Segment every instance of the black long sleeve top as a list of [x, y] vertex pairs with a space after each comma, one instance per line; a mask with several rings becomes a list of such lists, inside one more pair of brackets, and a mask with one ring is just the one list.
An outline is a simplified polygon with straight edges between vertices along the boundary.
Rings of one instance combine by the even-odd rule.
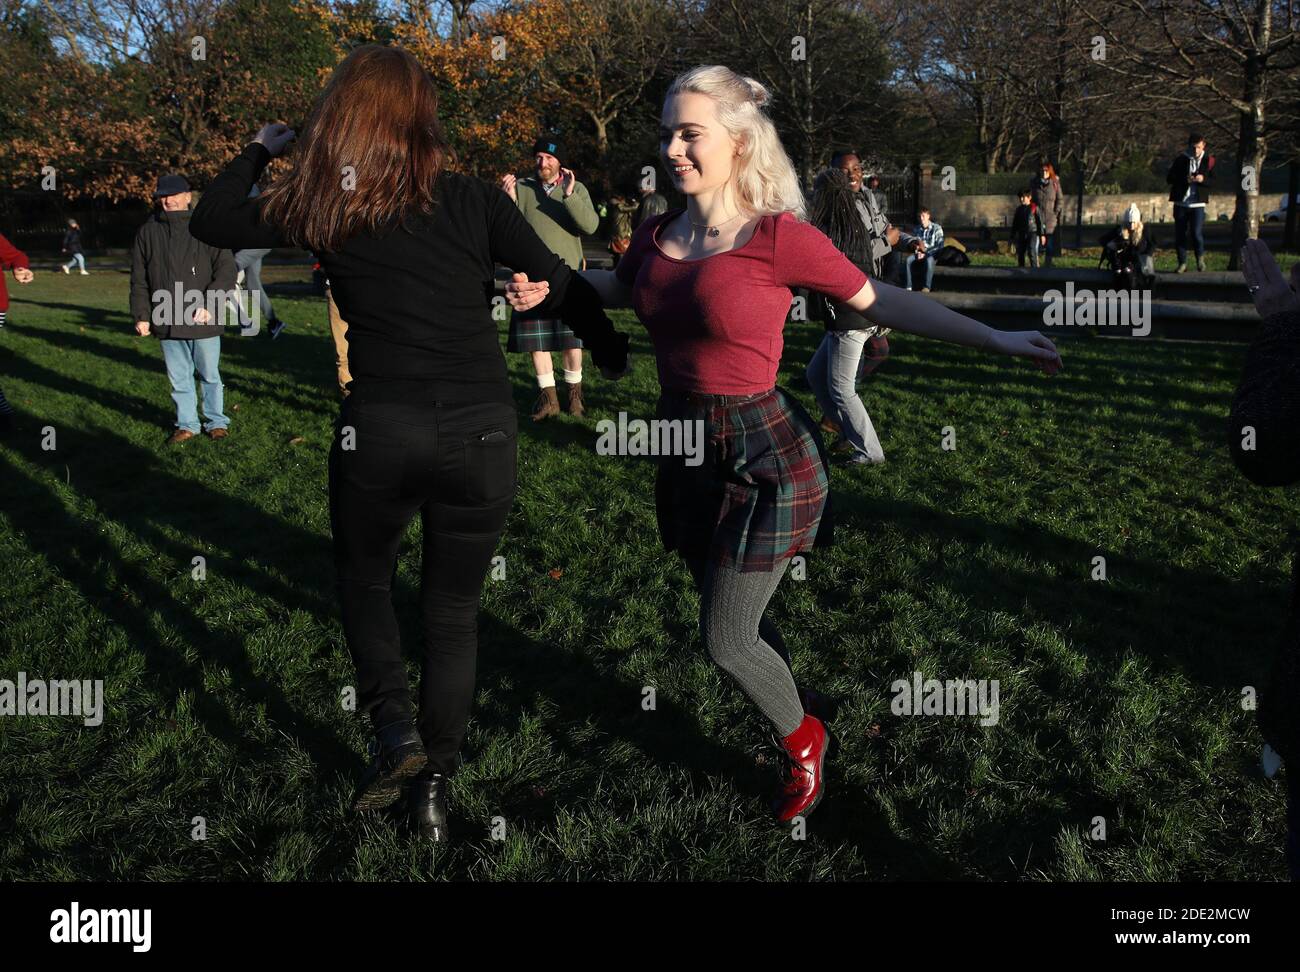
[[[595, 364], [620, 371], [626, 364], [628, 337], [614, 330], [595, 289], [546, 247], [504, 191], [481, 180], [447, 171], [439, 176], [439, 194], [432, 214], [392, 221], [377, 232], [353, 235], [338, 251], [319, 254], [341, 316], [347, 321], [348, 361], [353, 380], [366, 383], [375, 394], [416, 395], [457, 402], [512, 401], [505, 362], [492, 313], [496, 262], [550, 283], [548, 298], [533, 312], [559, 315], [590, 350]], [[271, 156], [261, 143], [250, 143], [210, 184], [192, 215], [191, 232], [206, 243], [234, 249], [290, 246], [279, 229], [261, 218], [262, 198], [246, 198]]]
[[[1265, 317], [1248, 355], [1244, 372], [1233, 399], [1227, 428], [1228, 448], [1239, 470], [1254, 483], [1264, 486], [1288, 486], [1300, 481], [1300, 311], [1292, 310]], [[1260, 690], [1257, 717], [1262, 733], [1294, 771], [1300, 770], [1300, 545], [1292, 557], [1292, 598], [1285, 625], [1266, 684]]]

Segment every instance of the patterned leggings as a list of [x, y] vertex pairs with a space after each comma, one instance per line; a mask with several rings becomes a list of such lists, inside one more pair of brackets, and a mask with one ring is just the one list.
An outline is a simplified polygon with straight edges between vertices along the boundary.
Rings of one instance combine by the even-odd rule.
[[700, 629], [711, 658], [734, 679], [784, 738], [793, 732], [803, 720], [804, 712], [792, 674], [789, 653], [777, 630], [766, 614], [766, 608], [789, 563], [788, 559], [780, 562], [771, 573], [741, 572], [697, 559], [687, 561], [701, 599]]

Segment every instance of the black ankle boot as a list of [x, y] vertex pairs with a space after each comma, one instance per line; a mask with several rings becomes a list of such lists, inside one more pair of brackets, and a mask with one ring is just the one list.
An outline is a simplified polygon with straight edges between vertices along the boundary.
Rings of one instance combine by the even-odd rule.
[[412, 826], [424, 837], [437, 842], [446, 842], [449, 838], [448, 820], [449, 816], [446, 800], [447, 776], [426, 770], [418, 774], [410, 785], [410, 811]]
[[417, 774], [427, 764], [427, 757], [423, 743], [413, 723], [408, 720], [395, 722], [376, 730], [370, 746], [371, 762], [363, 774], [353, 804], [353, 811], [383, 809], [400, 799], [402, 783]]

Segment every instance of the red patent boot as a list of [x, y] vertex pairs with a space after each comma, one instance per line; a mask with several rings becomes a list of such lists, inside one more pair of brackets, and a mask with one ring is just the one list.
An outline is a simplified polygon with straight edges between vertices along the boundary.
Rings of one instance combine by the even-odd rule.
[[778, 822], [789, 825], [797, 816], [805, 816], [812, 812], [821, 801], [824, 791], [823, 767], [829, 744], [829, 736], [822, 722], [812, 715], [807, 714], [795, 731], [780, 741], [787, 765], [783, 787], [772, 805]]

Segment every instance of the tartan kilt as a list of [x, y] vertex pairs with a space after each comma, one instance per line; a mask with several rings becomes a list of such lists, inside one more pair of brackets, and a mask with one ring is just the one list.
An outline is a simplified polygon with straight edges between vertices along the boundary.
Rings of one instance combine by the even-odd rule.
[[[832, 544], [828, 464], [822, 441], [810, 416], [790, 394], [780, 387], [752, 396], [687, 396], [669, 391], [660, 396], [657, 418], [704, 421], [703, 463], [688, 467], [685, 456], [659, 456], [655, 488], [656, 518], [663, 546], [690, 559], [704, 558], [717, 565], [745, 572], [771, 572], [781, 560]], [[708, 400], [722, 398], [721, 405]]]
[[583, 348], [582, 342], [571, 329], [566, 326], [560, 318], [532, 317], [522, 317], [516, 312], [512, 312], [508, 335], [507, 352], [558, 351]]

